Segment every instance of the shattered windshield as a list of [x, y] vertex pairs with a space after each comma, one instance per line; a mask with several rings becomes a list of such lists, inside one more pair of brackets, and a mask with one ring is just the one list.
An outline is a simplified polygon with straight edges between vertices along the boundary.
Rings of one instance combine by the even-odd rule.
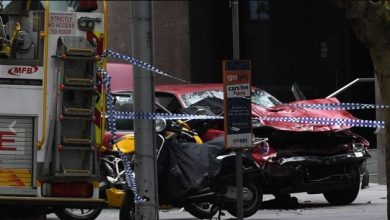
[[221, 90], [209, 90], [207, 91], [201, 91], [189, 93], [182, 95], [182, 99], [184, 103], [185, 107], [187, 107], [199, 101], [209, 97], [213, 97], [221, 99], [223, 99], [223, 91]]
[[259, 89], [255, 89], [252, 93], [252, 103], [259, 105], [263, 107], [267, 108], [282, 104], [283, 103], [276, 98], [263, 90]]
[[[182, 95], [182, 99], [185, 105], [185, 107], [187, 107], [201, 100], [209, 97], [213, 97], [217, 98], [222, 99], [224, 98], [223, 94], [223, 90], [209, 90], [205, 91], [200, 91], [189, 93]], [[253, 90], [252, 95], [252, 103], [259, 105], [266, 108], [271, 107], [282, 104], [282, 102], [278, 100], [278, 99], [266, 92], [260, 89], [255, 89]]]

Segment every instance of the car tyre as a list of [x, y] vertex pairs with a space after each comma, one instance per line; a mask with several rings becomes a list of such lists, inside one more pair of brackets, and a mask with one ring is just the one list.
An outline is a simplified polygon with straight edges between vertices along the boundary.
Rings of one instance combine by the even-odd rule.
[[219, 208], [217, 205], [210, 203], [191, 203], [191, 204], [186, 206], [185, 209], [188, 212], [195, 217], [201, 219], [210, 219], [218, 212]]
[[341, 190], [336, 190], [324, 192], [323, 194], [326, 200], [332, 205], [345, 205], [350, 204], [356, 199], [360, 189], [360, 175], [358, 169], [357, 169], [353, 177], [352, 181], [351, 186], [345, 189]]
[[93, 209], [78, 209], [68, 208], [56, 209], [54, 212], [57, 217], [62, 220], [93, 220], [97, 218], [101, 212], [103, 208], [101, 207]]
[[[245, 218], [251, 216], [256, 213], [259, 209], [262, 203], [263, 195], [262, 189], [259, 183], [257, 184], [253, 183], [249, 183], [249, 184], [243, 186], [252, 192], [253, 196], [253, 197], [250, 201], [244, 202], [243, 207], [243, 217]], [[237, 217], [237, 207], [235, 202], [233, 203], [226, 203], [225, 206], [226, 210], [232, 215], [236, 217]]]

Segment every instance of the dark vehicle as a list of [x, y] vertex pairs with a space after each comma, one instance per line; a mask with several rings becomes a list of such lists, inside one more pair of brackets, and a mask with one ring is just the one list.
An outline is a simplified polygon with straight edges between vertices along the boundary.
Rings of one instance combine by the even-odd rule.
[[[210, 220], [220, 208], [226, 209], [231, 215], [236, 215], [236, 200], [235, 173], [235, 156], [234, 152], [229, 151], [224, 148], [223, 138], [215, 139], [207, 143], [200, 144], [194, 142], [192, 136], [194, 135], [191, 130], [183, 129], [176, 121], [169, 121], [161, 120], [165, 126], [160, 126], [164, 130], [159, 132], [158, 137], [157, 162], [159, 203], [176, 207], [185, 207], [186, 210], [195, 216], [202, 219], [206, 218]], [[250, 155], [246, 154], [243, 158], [243, 167], [244, 187], [243, 192], [244, 208], [243, 212], [245, 218], [255, 214], [260, 207], [262, 200], [262, 191], [260, 181], [260, 173], [257, 165]], [[120, 220], [134, 219], [134, 194], [128, 188], [120, 210]], [[115, 145], [120, 149], [122, 148], [121, 139]], [[204, 204], [208, 204], [208, 209], [199, 209]], [[130, 154], [129, 158], [133, 158]]]

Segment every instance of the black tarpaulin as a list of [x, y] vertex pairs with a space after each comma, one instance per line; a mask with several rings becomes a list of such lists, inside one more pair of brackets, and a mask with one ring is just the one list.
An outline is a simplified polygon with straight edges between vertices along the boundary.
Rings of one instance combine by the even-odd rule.
[[207, 185], [209, 180], [217, 175], [220, 169], [220, 164], [216, 158], [224, 149], [220, 146], [207, 144], [185, 143], [180, 143], [176, 141], [168, 140], [163, 148], [158, 161], [159, 188], [160, 196], [171, 202], [178, 202], [184, 199], [186, 195], [196, 192], [205, 185]]

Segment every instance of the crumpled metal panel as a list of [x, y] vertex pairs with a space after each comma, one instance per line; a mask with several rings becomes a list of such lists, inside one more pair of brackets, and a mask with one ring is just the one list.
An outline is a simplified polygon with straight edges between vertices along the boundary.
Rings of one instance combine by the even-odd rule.
[[[258, 105], [252, 105], [252, 112], [254, 116], [261, 117], [302, 117], [325, 118], [354, 119], [358, 119], [348, 112], [344, 110], [321, 110], [304, 108], [293, 106], [293, 104], [314, 104], [337, 103], [341, 103], [335, 98], [325, 98], [323, 99], [319, 99], [305, 100], [293, 102], [284, 105], [280, 105], [268, 108], [264, 108]], [[293, 123], [289, 122], [271, 121], [262, 121], [262, 124], [279, 130], [296, 131], [309, 131], [313, 132], [334, 131], [338, 131], [347, 129], [352, 126], [340, 125], [329, 125], [309, 124]]]

